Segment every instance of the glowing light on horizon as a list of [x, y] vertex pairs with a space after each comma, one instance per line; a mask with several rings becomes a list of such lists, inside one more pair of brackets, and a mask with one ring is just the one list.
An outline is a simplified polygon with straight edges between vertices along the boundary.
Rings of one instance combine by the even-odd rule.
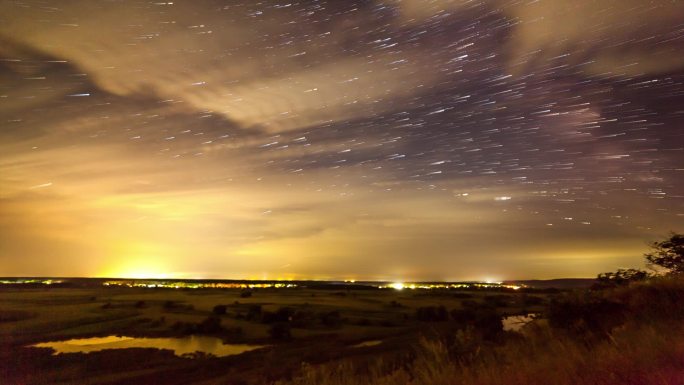
[[485, 278], [483, 281], [488, 284], [502, 284], [502, 281], [498, 280], [499, 279], [489, 278]]
[[144, 260], [127, 261], [121, 265], [112, 268], [100, 276], [110, 278], [139, 279], [157, 279], [184, 278], [184, 274], [169, 272], [160, 259], [148, 259]]
[[117, 276], [121, 278], [138, 279], [166, 279], [171, 278], [170, 274], [156, 272], [134, 271], [136, 272], [125, 273]]

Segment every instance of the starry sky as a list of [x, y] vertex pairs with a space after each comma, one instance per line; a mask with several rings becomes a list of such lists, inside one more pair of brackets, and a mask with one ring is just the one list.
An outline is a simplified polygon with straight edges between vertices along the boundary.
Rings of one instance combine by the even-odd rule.
[[464, 280], [588, 277], [620, 267], [641, 267], [648, 242], [684, 228], [684, 2], [673, 0], [508, 0], [266, 1], [0, 0], [0, 276], [90, 276], [289, 279]]

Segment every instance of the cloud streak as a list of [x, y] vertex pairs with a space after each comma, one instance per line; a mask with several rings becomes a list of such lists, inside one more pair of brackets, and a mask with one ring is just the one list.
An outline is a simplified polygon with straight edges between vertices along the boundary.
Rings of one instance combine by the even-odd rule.
[[681, 5], [668, 2], [596, 2], [416, 1], [357, 2], [256, 5], [230, 2], [116, 3], [72, 1], [49, 7], [41, 2], [0, 3], [0, 219], [0, 275], [135, 275], [151, 271], [174, 276], [250, 278], [461, 279], [590, 276], [600, 271], [639, 263], [644, 241], [681, 227], [682, 207], [682, 61], [675, 53], [682, 46]]

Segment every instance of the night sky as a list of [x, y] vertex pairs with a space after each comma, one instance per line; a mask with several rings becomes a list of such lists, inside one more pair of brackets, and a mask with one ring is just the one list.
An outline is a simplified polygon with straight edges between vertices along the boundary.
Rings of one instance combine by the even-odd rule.
[[586, 277], [623, 267], [641, 267], [647, 243], [684, 229], [684, 2], [675, 0], [289, 1], [1, 1], [0, 6], [0, 276], [92, 276], [289, 279], [463, 280]]

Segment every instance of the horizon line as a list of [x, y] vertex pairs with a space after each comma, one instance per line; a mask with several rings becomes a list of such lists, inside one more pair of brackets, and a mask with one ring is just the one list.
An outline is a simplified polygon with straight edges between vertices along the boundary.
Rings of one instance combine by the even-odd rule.
[[344, 279], [286, 279], [282, 278], [266, 279], [238, 278], [196, 278], [162, 277], [96, 277], [74, 276], [18, 276], [0, 276], [0, 280], [7, 279], [60, 279], [67, 280], [71, 279], [110, 280], [136, 280], [140, 281], [144, 280], [165, 281], [235, 281], [258, 282], [335, 282], [351, 284], [370, 283], [394, 283], [398, 282], [407, 283], [486, 283], [493, 284], [509, 282], [536, 281], [575, 280], [595, 280], [597, 277], [570, 277], [548, 278], [511, 279], [499, 280], [400, 280], [360, 279], [356, 280]]

